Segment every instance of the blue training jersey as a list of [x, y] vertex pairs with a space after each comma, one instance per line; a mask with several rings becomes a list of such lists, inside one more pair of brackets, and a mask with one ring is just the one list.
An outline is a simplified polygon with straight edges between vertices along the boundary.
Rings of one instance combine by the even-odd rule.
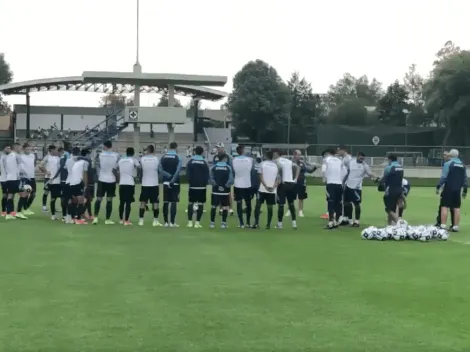
[[462, 191], [462, 187], [466, 193], [466, 191], [468, 186], [467, 181], [467, 174], [466, 167], [459, 158], [452, 158], [446, 162], [443, 166], [442, 170], [441, 177], [437, 186], [437, 190], [444, 186], [444, 190], [449, 191]]

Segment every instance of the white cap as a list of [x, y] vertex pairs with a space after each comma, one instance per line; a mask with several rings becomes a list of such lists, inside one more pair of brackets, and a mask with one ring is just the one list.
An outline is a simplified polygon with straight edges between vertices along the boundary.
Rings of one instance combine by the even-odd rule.
[[459, 153], [457, 149], [452, 149], [450, 150], [448, 155], [453, 158], [458, 157], [459, 155]]

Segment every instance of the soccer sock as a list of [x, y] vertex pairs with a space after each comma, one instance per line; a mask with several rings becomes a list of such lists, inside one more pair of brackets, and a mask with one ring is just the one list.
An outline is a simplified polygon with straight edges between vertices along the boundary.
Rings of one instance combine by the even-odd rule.
[[35, 193], [31, 193], [29, 197], [28, 198], [27, 197], [24, 205], [24, 209], [26, 210], [29, 209], [29, 208], [32, 204], [36, 196], [36, 194]]
[[171, 202], [170, 205], [170, 222], [173, 224], [175, 224], [177, 211], [177, 203], [175, 202]]
[[[330, 222], [334, 221], [335, 205], [333, 201], [328, 201], [328, 210], [329, 220]], [[341, 211], [340, 212], [341, 214]]]
[[46, 207], [47, 203], [47, 198], [48, 196], [46, 192], [42, 197], [42, 206], [45, 207]]
[[278, 208], [278, 222], [282, 222], [283, 221], [284, 209], [284, 205], [279, 205]]
[[439, 205], [437, 214], [436, 223], [440, 225], [441, 223], [441, 205]]
[[158, 219], [159, 215], [159, 210], [158, 206], [153, 208], [154, 219]]
[[119, 215], [119, 219], [122, 220], [124, 219], [124, 208], [125, 204], [124, 201], [120, 200], [119, 205], [118, 211]]
[[400, 207], [398, 211], [398, 214], [400, 218], [403, 216], [404, 208], [402, 207]]
[[145, 208], [146, 207], [142, 207], [140, 208], [139, 209], [139, 218], [142, 219], [144, 218]]
[[168, 202], [164, 202], [163, 207], [163, 214], [164, 222], [167, 223], [168, 223], [169, 204]]
[[273, 205], [267, 205], [267, 225], [269, 225], [270, 226], [272, 221], [273, 215]]
[[222, 214], [222, 223], [226, 223], [227, 221], [228, 214], [228, 210], [227, 209], [223, 209]]
[[14, 211], [14, 202], [12, 198], [11, 199], [7, 199], [6, 205], [6, 209], [8, 215], [9, 214]]
[[85, 207], [87, 212], [89, 216], [92, 216], [91, 201], [92, 200], [90, 200], [86, 202]]
[[455, 219], [454, 208], [451, 208], [450, 211], [451, 219], [451, 223], [453, 227], [455, 223]]
[[[261, 209], [261, 202], [257, 201], [255, 207], [254, 213], [254, 217], [255, 225], [259, 225], [259, 220]], [[272, 212], [272, 209], [271, 210]]]
[[56, 212], [56, 199], [51, 197], [50, 202], [50, 207], [51, 215], [55, 216]]
[[201, 219], [203, 214], [204, 208], [205, 207], [201, 204], [200, 204], [197, 211], [197, 216], [196, 218], [197, 222], [200, 222]]
[[7, 199], [6, 197], [2, 197], [1, 203], [2, 211], [2, 212], [6, 212], [7, 206]]
[[100, 210], [101, 203], [101, 199], [97, 199], [95, 202], [94, 207], [94, 216], [97, 217], [98, 217]]
[[338, 222], [341, 216], [342, 212], [342, 204], [341, 202], [337, 202], [337, 204], [335, 204], [335, 218], [336, 222]]
[[112, 200], [108, 200], [106, 203], [106, 220], [109, 220], [111, 216], [112, 212], [112, 207], [113, 203]]
[[192, 221], [193, 217], [193, 203], [189, 203], [188, 206], [187, 210], [188, 216], [188, 221]]
[[251, 222], [252, 209], [252, 205], [251, 200], [250, 200], [246, 202], [246, 214], [247, 224], [250, 224]]
[[17, 210], [18, 213], [22, 212], [26, 199], [27, 198], [20, 197], [18, 201]]
[[76, 215], [76, 204], [74, 202], [70, 202], [68, 205], [68, 213], [72, 219], [74, 219]]
[[217, 208], [216, 206], [212, 206], [211, 211], [210, 220], [212, 223], [215, 222], [215, 219]]
[[236, 204], [236, 208], [239, 221], [239, 224], [242, 225], [244, 224], [243, 217], [243, 206], [242, 201], [237, 201]]
[[289, 203], [288, 206], [290, 213], [291, 213], [292, 221], [296, 221], [296, 212], [295, 205], [292, 201], [292, 203]]
[[361, 204], [357, 203], [359, 204], [355, 204], [355, 220], [358, 221], [360, 220], [361, 212]]
[[125, 207], [125, 212], [124, 219], [126, 222], [129, 221], [131, 210], [131, 202], [126, 202]]
[[61, 200], [62, 216], [65, 218], [67, 215], [67, 210], [68, 204], [66, 203], [68, 203], [66, 198], [64, 197], [62, 197]]
[[352, 219], [353, 211], [352, 203], [348, 203], [350, 202], [344, 204], [344, 216], [348, 218], [348, 219]]

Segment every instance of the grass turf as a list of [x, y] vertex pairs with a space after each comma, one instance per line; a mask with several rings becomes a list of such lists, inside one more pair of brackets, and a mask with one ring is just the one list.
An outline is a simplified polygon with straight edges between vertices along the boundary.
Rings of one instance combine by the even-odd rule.
[[[468, 278], [470, 233], [466, 229], [470, 222], [463, 205], [461, 233], [453, 235], [449, 242], [381, 242], [361, 240], [357, 229], [350, 228], [329, 232], [322, 229], [325, 223], [317, 217], [325, 210], [323, 187], [310, 187], [305, 212], [307, 217], [298, 220], [299, 231], [290, 230], [290, 218], [285, 220], [283, 230], [237, 230], [235, 217], [230, 218], [230, 229], [207, 229], [209, 212], [204, 214], [204, 229], [186, 229], [185, 201], [180, 204], [178, 217], [180, 229], [152, 228], [150, 212], [143, 227], [65, 225], [50, 221], [47, 215], [40, 213], [40, 196], [35, 203], [36, 215], [25, 221], [0, 222], [0, 351], [249, 351], [466, 351], [470, 349], [468, 330], [470, 323], [470, 282]], [[429, 188], [414, 188], [410, 193], [406, 217], [413, 224], [434, 222], [437, 198]], [[383, 224], [384, 216], [381, 195], [372, 187], [364, 190], [363, 224]], [[132, 216], [135, 223], [137, 205]], [[182, 191], [182, 199], [186, 199], [186, 191]], [[113, 217], [117, 219], [117, 203]]]

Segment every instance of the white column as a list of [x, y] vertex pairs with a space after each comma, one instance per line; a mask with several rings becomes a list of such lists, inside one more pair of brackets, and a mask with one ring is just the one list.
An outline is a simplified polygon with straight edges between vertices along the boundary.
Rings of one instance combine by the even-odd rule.
[[[140, 151], [140, 125], [139, 127], [137, 123], [135, 125], [134, 123], [133, 139], [133, 143], [135, 151], [135, 154], [138, 155]], [[134, 106], [136, 107], [140, 107], [140, 86], [139, 84], [135, 84], [134, 97]], [[133, 72], [135, 73], [139, 73], [139, 75], [142, 71], [141, 65], [137, 62], [134, 66]]]
[[[175, 103], [175, 92], [174, 85], [169, 85], [168, 88], [168, 107], [174, 107]], [[167, 123], [169, 142], [169, 143], [174, 142], [174, 124], [170, 123]]]

